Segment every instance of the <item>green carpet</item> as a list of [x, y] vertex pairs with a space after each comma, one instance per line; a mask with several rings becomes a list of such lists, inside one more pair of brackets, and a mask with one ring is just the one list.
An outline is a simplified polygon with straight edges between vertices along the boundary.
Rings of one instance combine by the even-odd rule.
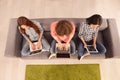
[[25, 80], [101, 80], [100, 75], [99, 64], [69, 64], [67, 65], [27, 65], [26, 68]]

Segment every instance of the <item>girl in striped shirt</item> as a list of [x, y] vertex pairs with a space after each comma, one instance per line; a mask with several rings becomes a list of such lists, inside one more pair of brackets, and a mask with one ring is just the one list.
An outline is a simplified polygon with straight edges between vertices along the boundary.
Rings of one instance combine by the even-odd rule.
[[94, 15], [93, 15], [85, 20], [87, 21], [85, 22], [83, 22], [81, 27], [80, 25], [79, 34], [78, 35], [80, 39], [79, 38], [78, 52], [78, 58], [79, 60], [85, 56], [91, 55], [89, 54], [91, 53], [86, 50], [88, 44], [91, 45], [93, 45], [96, 50], [97, 47], [98, 53], [105, 53], [106, 51], [106, 49], [102, 43], [97, 40], [97, 37], [100, 25], [102, 24], [102, 17], [100, 15], [96, 14]]

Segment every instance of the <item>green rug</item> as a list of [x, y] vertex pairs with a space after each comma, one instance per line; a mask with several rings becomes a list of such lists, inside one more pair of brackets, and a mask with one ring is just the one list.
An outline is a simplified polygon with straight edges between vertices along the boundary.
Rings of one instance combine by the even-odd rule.
[[100, 75], [99, 64], [69, 64], [67, 65], [27, 65], [26, 68], [25, 80], [101, 80]]

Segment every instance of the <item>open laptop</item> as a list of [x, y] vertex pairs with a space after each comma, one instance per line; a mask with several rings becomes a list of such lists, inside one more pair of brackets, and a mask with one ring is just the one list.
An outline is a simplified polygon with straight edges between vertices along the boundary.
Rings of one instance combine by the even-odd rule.
[[95, 46], [91, 45], [87, 45], [87, 51], [91, 53], [98, 53], [98, 50], [93, 47]]
[[64, 45], [65, 45], [67, 44], [63, 43], [62, 42], [63, 50], [59, 50], [58, 47], [58, 43], [56, 43], [56, 48], [57, 54], [57, 58], [70, 58], [70, 44], [67, 46], [69, 47], [68, 50], [65, 50]]
[[38, 49], [37, 46], [37, 42], [32, 43], [36, 46], [36, 49], [34, 51], [30, 45], [30, 55], [32, 55], [42, 51], [42, 47]]

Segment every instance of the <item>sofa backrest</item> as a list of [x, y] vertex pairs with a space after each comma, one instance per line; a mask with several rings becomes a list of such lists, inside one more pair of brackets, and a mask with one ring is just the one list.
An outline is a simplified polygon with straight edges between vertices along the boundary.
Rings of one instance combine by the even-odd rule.
[[[46, 31], [50, 31], [50, 24], [55, 21], [64, 20], [69, 20], [74, 22], [76, 26], [76, 30], [79, 30], [80, 23], [85, 22], [86, 19], [84, 18], [41, 18], [39, 19], [33, 19], [31, 20], [35, 20], [39, 22], [40, 22], [40, 23], [43, 27], [45, 32]], [[100, 28], [100, 30], [103, 30], [107, 28], [108, 27], [107, 22], [107, 20], [105, 19], [103, 19], [103, 22]]]
[[[21, 53], [22, 52], [20, 52], [22, 48], [22, 44], [25, 40], [20, 33], [17, 27], [18, 26], [17, 23], [17, 18], [13, 18], [12, 20], [11, 18], [10, 25], [8, 34], [6, 46], [5, 53], [6, 56], [17, 56], [19, 57]], [[53, 39], [50, 34], [50, 24], [55, 21], [62, 20], [69, 20], [74, 22], [76, 26], [76, 32], [73, 38], [73, 39], [77, 46], [78, 41], [77, 43], [78, 40], [76, 39], [80, 39], [78, 37], [78, 32], [79, 28], [81, 25], [81, 23], [85, 21], [85, 18], [39, 18], [37, 19], [33, 19], [31, 20], [35, 20], [39, 22], [40, 22], [40, 23], [44, 29], [44, 35], [46, 39], [47, 39], [50, 44], [51, 44], [51, 43]], [[98, 39], [99, 37], [102, 42], [103, 40], [102, 41], [103, 34], [102, 32], [108, 28], [108, 19], [104, 19], [102, 25], [101, 25], [98, 37]]]
[[[50, 34], [50, 24], [55, 21], [64, 20], [66, 20], [73, 21], [76, 27], [76, 32], [73, 38], [73, 39], [77, 45], [77, 43], [78, 39], [77, 41], [78, 37], [79, 28], [81, 25], [81, 23], [86, 21], [86, 19], [84, 18], [42, 18], [44, 19], [40, 18], [42, 19], [33, 19], [31, 20], [35, 20], [39, 22], [40, 22], [40, 23], [42, 26], [44, 30], [44, 34], [45, 38], [50, 42], [48, 43], [51, 43], [53, 39]], [[107, 22], [107, 20], [105, 19], [103, 19], [103, 22], [101, 26], [100, 25], [100, 30], [101, 32], [102, 31], [108, 27]], [[100, 37], [98, 37], [102, 42], [103, 42], [101, 37]], [[99, 35], [101, 36], [101, 34], [103, 33], [99, 32]], [[48, 36], [49, 36], [49, 37], [48, 38]]]

